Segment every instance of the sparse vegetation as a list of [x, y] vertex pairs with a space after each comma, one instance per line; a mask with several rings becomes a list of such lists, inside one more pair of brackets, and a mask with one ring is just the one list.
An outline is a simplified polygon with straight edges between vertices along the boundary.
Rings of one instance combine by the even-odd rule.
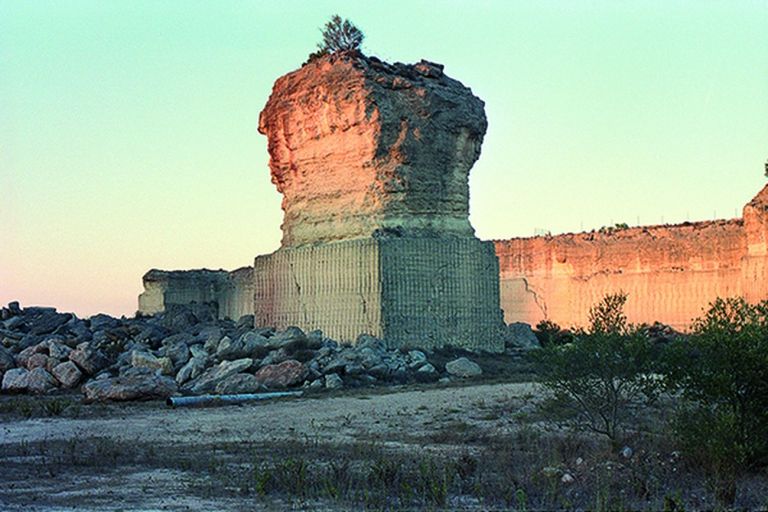
[[606, 435], [610, 440], [618, 441], [633, 404], [642, 399], [655, 399], [661, 390], [661, 381], [652, 375], [653, 367], [652, 348], [649, 341], [638, 328], [629, 324], [623, 310], [628, 295], [622, 293], [607, 296], [589, 311], [589, 329], [575, 333], [573, 343], [563, 344], [548, 343], [541, 350], [533, 353], [543, 384], [560, 398], [570, 402], [582, 420], [582, 424], [594, 431]]
[[546, 319], [539, 322], [535, 327], [534, 333], [542, 346], [559, 345], [572, 342], [574, 338], [570, 330], [563, 329], [556, 323]]
[[338, 15], [333, 15], [330, 21], [328, 21], [322, 31], [322, 40], [318, 45], [318, 49], [321, 54], [335, 53], [341, 51], [355, 51], [359, 50], [364, 38], [363, 32], [347, 19], [343, 19]]
[[737, 475], [747, 469], [768, 467], [768, 301], [753, 305], [740, 298], [716, 299], [701, 318], [694, 322], [691, 336], [672, 345], [667, 354], [665, 370], [669, 386], [674, 390], [680, 390], [687, 401], [682, 406], [674, 426], [677, 436], [686, 452], [696, 463], [708, 468], [716, 480], [720, 498], [726, 503], [733, 503]]
[[612, 226], [602, 226], [598, 231], [599, 233], [608, 234], [618, 231], [629, 229], [629, 225], [626, 223], [617, 223]]

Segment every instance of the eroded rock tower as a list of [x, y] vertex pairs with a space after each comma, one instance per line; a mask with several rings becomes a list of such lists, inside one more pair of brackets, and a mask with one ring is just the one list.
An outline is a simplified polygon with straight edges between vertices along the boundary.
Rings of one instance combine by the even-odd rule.
[[493, 244], [476, 239], [468, 218], [468, 172], [478, 157], [487, 126], [483, 102], [461, 83], [446, 76], [441, 65], [423, 61], [415, 65], [391, 64], [350, 51], [319, 57], [277, 80], [260, 118], [259, 131], [267, 136], [272, 181], [283, 195], [283, 244], [277, 252], [256, 258], [253, 273], [255, 319], [261, 326], [319, 328], [332, 338], [353, 341], [361, 332], [383, 337], [389, 344], [425, 347], [452, 345], [495, 351], [502, 350], [498, 266]]

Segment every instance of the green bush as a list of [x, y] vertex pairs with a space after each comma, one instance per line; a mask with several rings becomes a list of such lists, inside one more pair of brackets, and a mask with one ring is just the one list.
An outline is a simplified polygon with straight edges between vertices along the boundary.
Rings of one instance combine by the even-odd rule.
[[322, 42], [317, 45], [320, 53], [334, 53], [340, 51], [346, 51], [359, 50], [364, 38], [363, 32], [347, 19], [343, 19], [338, 15], [333, 15], [330, 21], [328, 21], [322, 31]]
[[629, 324], [623, 310], [628, 296], [622, 292], [605, 297], [589, 311], [589, 329], [575, 332], [574, 342], [563, 345], [549, 344], [532, 354], [543, 383], [559, 397], [568, 400], [576, 410], [587, 427], [616, 441], [622, 433], [624, 422], [629, 416], [630, 405], [639, 400], [654, 399], [661, 390], [662, 382], [652, 374], [654, 363], [652, 344], [636, 327]]
[[668, 353], [665, 371], [668, 384], [674, 389], [680, 390], [689, 403], [677, 424], [676, 431], [689, 453], [709, 462], [716, 471], [728, 472], [744, 466], [768, 466], [768, 301], [753, 305], [741, 298], [717, 299], [700, 319], [694, 321], [691, 336], [673, 344]]
[[563, 344], [572, 342], [574, 338], [572, 333], [568, 330], [562, 329], [558, 324], [548, 320], [541, 320], [535, 327], [534, 333], [541, 345], [544, 346], [555, 344]]

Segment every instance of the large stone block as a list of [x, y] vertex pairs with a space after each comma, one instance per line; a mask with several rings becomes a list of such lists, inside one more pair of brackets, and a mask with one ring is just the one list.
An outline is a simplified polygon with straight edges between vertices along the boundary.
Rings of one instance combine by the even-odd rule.
[[363, 332], [383, 338], [391, 346], [409, 346], [427, 348], [448, 345], [491, 351], [503, 351], [501, 332], [502, 315], [499, 305], [498, 263], [492, 243], [470, 238], [386, 238], [382, 237], [334, 242], [315, 246], [281, 249], [270, 255], [256, 257], [254, 266], [255, 318], [260, 326], [273, 326], [282, 329], [293, 324], [307, 330], [319, 329], [332, 338], [352, 342]]
[[143, 314], [162, 313], [172, 306], [177, 305], [206, 304], [216, 306], [219, 318], [230, 318], [236, 320], [242, 316], [253, 312], [253, 283], [251, 267], [244, 267], [233, 271], [213, 270], [167, 271], [152, 269], [143, 276], [144, 292], [139, 295], [139, 312]]

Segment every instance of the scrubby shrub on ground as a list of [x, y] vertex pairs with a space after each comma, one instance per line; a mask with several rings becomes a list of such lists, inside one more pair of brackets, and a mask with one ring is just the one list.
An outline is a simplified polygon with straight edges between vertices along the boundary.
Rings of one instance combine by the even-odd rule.
[[549, 320], [542, 320], [535, 326], [534, 333], [542, 346], [553, 345], [559, 345], [572, 342], [574, 338], [573, 334], [568, 329], [563, 329], [556, 323]]
[[652, 343], [641, 333], [640, 329], [628, 323], [623, 309], [628, 296], [622, 292], [605, 297], [589, 311], [589, 328], [575, 333], [573, 342], [561, 345], [551, 343], [532, 354], [543, 384], [574, 407], [585, 425], [591, 430], [605, 435], [616, 442], [621, 435], [632, 404], [640, 400], [654, 399], [661, 390], [661, 381], [652, 374], [654, 360]]
[[687, 401], [675, 425], [675, 430], [687, 454], [696, 462], [707, 466], [718, 481], [724, 500], [730, 501], [729, 497], [735, 492], [734, 475], [742, 469], [764, 467], [768, 465], [768, 301], [753, 305], [740, 298], [716, 299], [701, 318], [694, 321], [691, 336], [672, 344], [665, 360], [665, 372], [668, 383], [673, 390], [679, 390]]

